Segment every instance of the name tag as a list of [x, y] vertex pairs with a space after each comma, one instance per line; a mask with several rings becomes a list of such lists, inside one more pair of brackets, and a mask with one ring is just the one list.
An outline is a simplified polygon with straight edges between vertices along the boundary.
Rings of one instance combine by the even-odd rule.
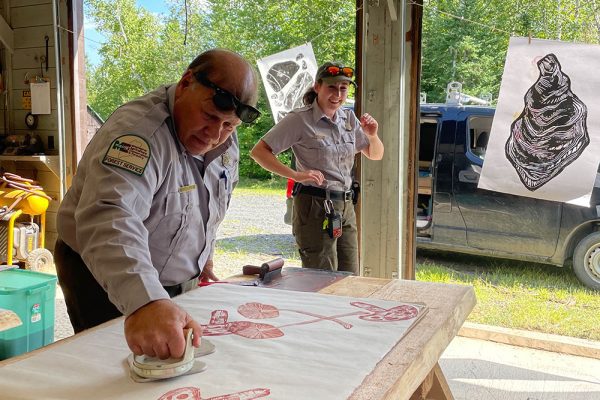
[[178, 189], [179, 193], [182, 193], [187, 192], [193, 190], [195, 190], [197, 187], [196, 183], [191, 185], [183, 186]]

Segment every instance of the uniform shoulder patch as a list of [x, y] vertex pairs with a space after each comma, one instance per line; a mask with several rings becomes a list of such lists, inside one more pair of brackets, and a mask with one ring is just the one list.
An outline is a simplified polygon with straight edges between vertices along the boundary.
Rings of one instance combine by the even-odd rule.
[[143, 174], [149, 160], [151, 153], [150, 147], [146, 139], [136, 135], [130, 134], [118, 137], [111, 143], [102, 161], [103, 164], [117, 167], [128, 171], [140, 176]]

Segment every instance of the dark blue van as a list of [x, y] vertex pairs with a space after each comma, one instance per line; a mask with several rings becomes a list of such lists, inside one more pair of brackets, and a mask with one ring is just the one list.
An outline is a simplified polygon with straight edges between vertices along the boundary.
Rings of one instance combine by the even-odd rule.
[[417, 247], [435, 249], [546, 263], [561, 266], [572, 266], [577, 277], [586, 286], [600, 291], [600, 187], [594, 187], [591, 207], [587, 208], [563, 203], [511, 195], [477, 188], [495, 110], [491, 107], [436, 104], [421, 104], [417, 225]]

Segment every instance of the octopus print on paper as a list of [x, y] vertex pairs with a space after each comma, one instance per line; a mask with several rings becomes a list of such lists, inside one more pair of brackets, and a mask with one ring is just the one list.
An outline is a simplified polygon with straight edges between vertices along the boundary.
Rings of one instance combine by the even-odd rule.
[[587, 126], [587, 106], [572, 92], [570, 79], [562, 70], [561, 65], [554, 54], [548, 54], [537, 62], [539, 77], [526, 93], [524, 99], [524, 108], [519, 116], [511, 125], [511, 132], [505, 147], [505, 155], [516, 171], [523, 185], [530, 191], [536, 190], [554, 178], [581, 155], [590, 142]]

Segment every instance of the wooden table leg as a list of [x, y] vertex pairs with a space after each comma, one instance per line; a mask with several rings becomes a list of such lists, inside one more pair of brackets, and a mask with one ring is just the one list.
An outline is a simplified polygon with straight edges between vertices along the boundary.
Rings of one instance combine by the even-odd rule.
[[424, 380], [411, 397], [410, 400], [454, 400], [454, 399], [444, 375], [438, 362], [436, 364]]

